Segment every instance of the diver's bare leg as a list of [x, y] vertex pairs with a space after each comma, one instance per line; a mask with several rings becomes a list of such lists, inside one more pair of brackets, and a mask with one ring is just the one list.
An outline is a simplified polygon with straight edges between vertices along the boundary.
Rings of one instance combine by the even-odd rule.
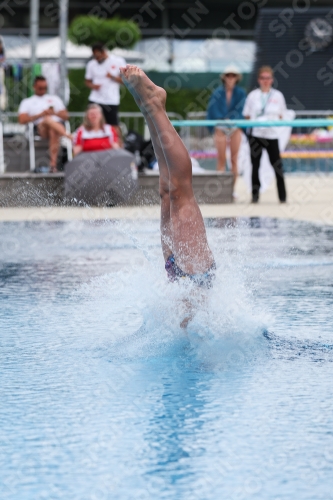
[[[159, 167], [159, 191], [161, 202], [161, 215], [160, 226], [162, 250], [165, 261], [167, 260], [170, 255], [174, 253], [173, 248], [171, 223], [170, 202], [170, 185], [169, 172], [165, 157], [159, 140], [155, 130], [154, 125], [149, 116], [146, 116], [146, 121], [149, 128], [154, 148], [154, 150]], [[154, 129], [155, 133], [151, 134]]]
[[178, 264], [185, 272], [193, 274], [206, 272], [214, 260], [208, 245], [204, 224], [200, 210], [195, 199], [192, 187], [192, 166], [188, 153], [183, 143], [167, 117], [165, 109], [166, 91], [152, 83], [142, 70], [134, 66], [128, 66], [121, 70], [124, 82], [135, 97], [136, 101], [147, 120], [153, 144], [156, 149], [160, 146], [167, 164], [169, 173], [171, 228], [173, 250]]
[[[145, 117], [150, 133], [156, 157], [159, 167], [159, 191], [161, 202], [161, 213], [160, 228], [162, 250], [165, 262], [172, 253], [173, 255], [170, 207], [169, 172], [165, 157], [157, 134], [153, 123], [149, 115], [145, 112]], [[139, 96], [133, 87], [130, 90], [139, 108], [142, 106], [142, 102]]]

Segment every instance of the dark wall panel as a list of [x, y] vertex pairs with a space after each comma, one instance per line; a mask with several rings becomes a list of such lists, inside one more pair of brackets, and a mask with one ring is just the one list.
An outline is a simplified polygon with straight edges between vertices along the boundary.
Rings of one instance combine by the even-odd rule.
[[255, 38], [257, 45], [257, 57], [255, 67], [252, 75], [250, 88], [252, 89], [258, 85], [256, 75], [259, 67], [263, 65], [271, 65], [275, 70], [275, 87], [282, 91], [287, 101], [288, 106], [295, 109], [322, 110], [333, 109], [333, 8], [312, 8], [297, 12], [289, 7], [288, 10], [278, 9], [262, 9], [258, 16], [255, 31]]

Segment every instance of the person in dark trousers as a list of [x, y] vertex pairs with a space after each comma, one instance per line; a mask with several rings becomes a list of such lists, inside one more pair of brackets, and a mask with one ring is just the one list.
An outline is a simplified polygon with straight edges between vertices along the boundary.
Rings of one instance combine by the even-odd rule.
[[[238, 69], [235, 65], [229, 65], [221, 75], [222, 85], [217, 88], [213, 93], [208, 104], [207, 115], [207, 119], [211, 120], [228, 119], [243, 119], [242, 113], [246, 97], [245, 91], [237, 85], [241, 79], [241, 75]], [[231, 167], [233, 175], [233, 188], [235, 185], [238, 174], [238, 168], [237, 164], [238, 158], [238, 154], [242, 137], [242, 133], [240, 129], [235, 127], [227, 127], [218, 126], [214, 127], [209, 127], [209, 131], [214, 132], [214, 140], [217, 151], [217, 171], [225, 171], [226, 157], [226, 150], [227, 144], [229, 144], [231, 156]]]
[[91, 91], [89, 97], [89, 104], [97, 104], [102, 108], [106, 124], [116, 127], [118, 138], [121, 138], [121, 132], [119, 127], [118, 112], [120, 100], [120, 86], [122, 82], [120, 75], [120, 67], [124, 67], [126, 64], [125, 60], [121, 57], [116, 56], [112, 54], [109, 55], [102, 43], [95, 43], [92, 47], [93, 57], [88, 63], [86, 67], [85, 78], [85, 84]]
[[[286, 192], [283, 169], [282, 160], [281, 160], [276, 128], [272, 127], [262, 127], [258, 126], [253, 128], [249, 140], [251, 154], [252, 170], [252, 202], [256, 204], [259, 200], [260, 186], [259, 173], [260, 161], [263, 149], [267, 150], [270, 162], [275, 171], [277, 183], [278, 196], [281, 203], [286, 202]], [[272, 67], [268, 66], [262, 66], [258, 72], [258, 78], [259, 88], [252, 91], [247, 97], [243, 110], [243, 114], [246, 119], [261, 121], [276, 120], [282, 119], [286, 109], [286, 105], [283, 93], [271, 87], [274, 79]]]

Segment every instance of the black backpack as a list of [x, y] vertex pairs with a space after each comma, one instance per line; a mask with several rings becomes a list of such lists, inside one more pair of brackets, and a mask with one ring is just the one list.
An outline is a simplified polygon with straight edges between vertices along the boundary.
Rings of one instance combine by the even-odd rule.
[[151, 140], [145, 141], [142, 136], [138, 133], [134, 131], [129, 131], [127, 135], [124, 139], [124, 149], [134, 154], [136, 158], [138, 170], [142, 171], [146, 168], [151, 168], [152, 164], [156, 161], [156, 159]]

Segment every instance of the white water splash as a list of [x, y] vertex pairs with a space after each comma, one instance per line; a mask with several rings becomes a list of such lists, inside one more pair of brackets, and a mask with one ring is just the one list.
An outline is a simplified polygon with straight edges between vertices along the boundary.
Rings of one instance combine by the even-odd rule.
[[[80, 299], [73, 318], [77, 329], [79, 324], [86, 342], [98, 349], [102, 349], [113, 360], [135, 359], [145, 357], [153, 357], [175, 353], [182, 354], [185, 349], [202, 362], [217, 365], [233, 365], [253, 357], [256, 341], [267, 327], [271, 319], [264, 311], [255, 309], [253, 290], [258, 283], [254, 283], [253, 272], [246, 264], [247, 247], [244, 235], [245, 227], [211, 231], [210, 237], [217, 264], [217, 270], [213, 288], [199, 293], [196, 286], [188, 280], [182, 280], [178, 283], [168, 283], [159, 247], [137, 239], [136, 243], [144, 257], [131, 263], [123, 270], [93, 279], [78, 290], [73, 299]], [[185, 330], [180, 327], [181, 321], [188, 315], [187, 304], [189, 297], [195, 314]], [[127, 223], [121, 228], [128, 236], [132, 227]]]

